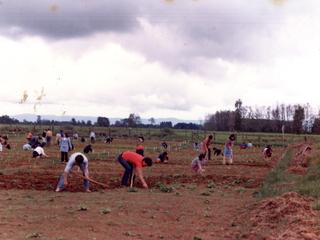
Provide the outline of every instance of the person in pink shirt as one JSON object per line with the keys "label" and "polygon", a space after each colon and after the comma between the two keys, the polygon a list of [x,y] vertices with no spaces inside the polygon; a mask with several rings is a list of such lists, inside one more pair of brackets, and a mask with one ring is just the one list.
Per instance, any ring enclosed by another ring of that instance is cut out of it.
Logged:
{"label": "person in pink shirt", "polygon": [[235,134],[231,134],[225,144],[224,149],[223,164],[223,165],[228,164],[232,164],[233,162],[233,152],[232,148],[234,144],[235,138],[236,140]]}

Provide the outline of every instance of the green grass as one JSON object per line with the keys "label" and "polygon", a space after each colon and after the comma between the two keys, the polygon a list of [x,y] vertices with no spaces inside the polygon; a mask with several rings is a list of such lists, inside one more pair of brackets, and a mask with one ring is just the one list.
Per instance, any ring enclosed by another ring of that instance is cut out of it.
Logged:
{"label": "green grass", "polygon": [[308,172],[302,179],[298,184],[297,189],[299,193],[317,198],[320,198],[320,165],[318,164],[314,164],[309,168]]}
{"label": "green grass", "polygon": [[[291,158],[292,158],[294,153],[293,149],[289,149],[286,153],[283,158],[274,169],[270,172],[258,194],[259,197],[266,197],[278,195],[288,191],[295,191],[303,195],[310,196],[316,198],[320,198],[320,154],[317,154],[309,158],[310,165],[307,173],[305,176],[301,176],[293,174],[286,172]],[[314,150],[319,150],[319,145],[315,145]],[[318,201],[316,208],[320,208],[320,204]]]}
{"label": "green grass", "polygon": [[280,183],[289,182],[290,178],[289,174],[285,172],[288,167],[290,161],[293,156],[293,149],[288,149],[288,151],[284,154],[283,158],[279,161],[278,165],[269,173],[265,180],[262,187],[259,192],[258,196],[263,197],[264,197],[274,196],[290,190],[292,189],[287,189],[284,187],[278,187]]}

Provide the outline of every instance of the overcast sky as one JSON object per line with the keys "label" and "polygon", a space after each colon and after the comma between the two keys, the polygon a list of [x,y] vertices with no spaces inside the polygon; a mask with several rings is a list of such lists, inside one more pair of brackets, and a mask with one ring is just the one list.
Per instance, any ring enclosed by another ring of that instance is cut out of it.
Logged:
{"label": "overcast sky", "polygon": [[244,105],[257,106],[272,106],[283,103],[287,104],[310,103],[315,109],[319,109],[320,63],[320,0],[226,0],[89,0],[0,0],[0,76],[1,80],[0,95],[0,114],[34,113],[38,115],[48,114],[63,115],[84,115],[114,117],[126,117],[133,112],[144,118],[155,117],[174,117],[182,119],[204,119],[206,115],[222,109],[233,109],[235,101],[240,98]]}

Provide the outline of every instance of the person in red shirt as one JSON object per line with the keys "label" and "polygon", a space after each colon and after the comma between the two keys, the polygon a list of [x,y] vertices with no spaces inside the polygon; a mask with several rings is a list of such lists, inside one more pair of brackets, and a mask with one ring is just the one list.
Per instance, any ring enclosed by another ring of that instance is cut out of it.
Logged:
{"label": "person in red shirt", "polygon": [[132,176],[134,170],[135,172],[139,178],[144,188],[148,188],[148,186],[143,176],[142,169],[145,166],[152,166],[152,159],[148,157],[144,157],[137,153],[129,151],[125,151],[119,155],[117,159],[120,164],[124,167],[125,171],[122,178],[121,183],[121,185],[125,186],[129,186],[130,185],[129,181]]}
{"label": "person in red shirt", "polygon": [[141,136],[137,139],[139,139],[139,142],[136,147],[136,153],[141,154],[139,155],[144,156],[144,146],[142,145],[144,141],[144,137],[142,136]]}
{"label": "person in red shirt", "polygon": [[210,135],[208,136],[203,140],[202,145],[202,149],[201,153],[205,155],[205,158],[206,156],[208,160],[211,160],[211,153],[210,144],[212,143],[213,139],[213,135]]}

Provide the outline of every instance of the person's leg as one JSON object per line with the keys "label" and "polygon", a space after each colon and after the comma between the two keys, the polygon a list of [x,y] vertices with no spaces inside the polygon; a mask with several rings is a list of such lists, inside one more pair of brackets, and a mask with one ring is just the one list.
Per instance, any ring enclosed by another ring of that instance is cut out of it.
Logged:
{"label": "person's leg", "polygon": [[129,182],[130,180],[129,185],[133,184],[131,185],[133,186],[135,179],[135,175],[133,171],[133,165],[131,163],[127,163],[130,165],[131,169],[130,173],[129,174]]}
{"label": "person's leg", "polygon": [[122,178],[121,183],[121,185],[128,186],[129,184],[129,180],[132,173],[133,168],[132,167],[127,161],[122,158],[122,155],[119,155],[118,160],[119,163],[124,167],[125,171]]}
{"label": "person's leg", "polygon": [[64,178],[62,174],[59,179],[58,184],[56,190],[57,192],[63,190],[64,188]]}
{"label": "person's leg", "polygon": [[229,164],[233,164],[233,153],[231,149],[231,153],[229,159]]}
{"label": "person's leg", "polygon": [[211,160],[211,150],[212,149],[208,148],[208,160]]}
{"label": "person's leg", "polygon": [[68,152],[65,152],[65,162],[68,162]]}
{"label": "person's leg", "polygon": [[[86,179],[83,179],[83,185],[84,191],[89,192],[90,192],[90,188],[89,190],[90,185],[90,181]],[[83,165],[81,165],[80,168],[82,171],[84,177],[85,175],[85,170]]]}
{"label": "person's leg", "polygon": [[61,152],[61,162],[64,162],[64,152]]}

